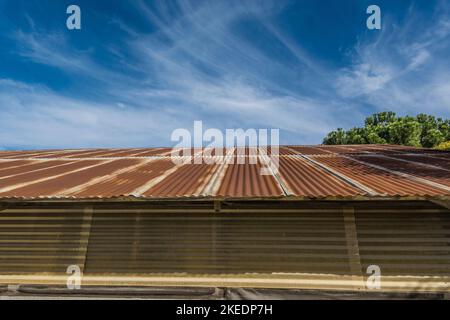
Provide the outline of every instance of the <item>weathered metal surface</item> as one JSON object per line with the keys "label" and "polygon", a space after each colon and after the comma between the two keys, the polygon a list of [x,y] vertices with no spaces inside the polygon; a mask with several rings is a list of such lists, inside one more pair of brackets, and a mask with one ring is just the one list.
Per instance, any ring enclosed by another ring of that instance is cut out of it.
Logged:
{"label": "weathered metal surface", "polygon": [[[450,153],[401,146],[379,145],[350,145],[346,146],[280,146],[276,156],[268,147],[267,154],[280,163],[279,173],[265,176],[261,175],[263,148],[230,148],[223,150],[223,156],[210,149],[192,148],[190,154],[201,160],[199,164],[195,163],[176,165],[170,159],[172,148],[95,149],[61,150],[6,151],[0,152],[0,198],[19,198],[23,199],[46,198],[104,198],[125,197],[156,198],[194,198],[199,197],[222,198],[280,198],[284,197],[321,198],[384,197],[388,196],[409,197],[450,197]],[[205,164],[210,159],[222,159],[218,164]],[[225,155],[231,162],[225,164]],[[256,163],[250,163],[251,159],[258,159]],[[238,164],[238,160],[244,160],[245,164]]]}
{"label": "weathered metal surface", "polygon": [[425,165],[421,162],[408,162],[395,159],[390,157],[376,156],[355,156],[355,158],[371,164],[377,165],[387,169],[397,171],[408,174],[448,186],[450,186],[450,171],[445,170],[431,167]]}
{"label": "weathered metal surface", "polygon": [[130,207],[53,205],[46,207],[15,207],[4,210],[0,216],[0,284],[28,284],[67,285],[67,266],[78,265],[83,273],[83,287],[91,285],[126,286],[199,286],[289,288],[324,290],[342,290],[373,291],[365,285],[370,273],[365,272],[370,264],[380,266],[382,275],[380,292],[402,291],[415,292],[449,292],[450,266],[449,228],[450,224],[448,210],[421,204],[398,208],[378,202],[381,206],[338,207],[318,210],[313,207],[301,212],[289,212],[280,208],[263,212],[257,210],[242,212],[239,207],[233,212],[182,212],[172,213],[153,211],[149,212],[143,207],[137,210]]}
{"label": "weathered metal surface", "polygon": [[217,168],[217,166],[213,164],[209,165],[210,164],[202,164],[194,165],[188,164],[181,166],[175,171],[160,182],[142,194],[144,197],[171,198],[199,196],[202,190],[206,185],[214,172]]}
{"label": "weathered metal surface", "polygon": [[275,178],[271,175],[261,175],[261,169],[264,167],[259,159],[254,165],[247,157],[245,164],[234,163],[229,165],[221,183],[217,196],[228,197],[240,197],[244,198],[249,197],[280,197],[285,195]]}
{"label": "weathered metal surface", "polygon": [[450,158],[445,158],[432,155],[412,154],[408,154],[404,155],[392,155],[391,157],[398,159],[420,163],[440,167],[447,170],[450,170]]}
{"label": "weathered metal surface", "polygon": [[333,154],[333,152],[331,151],[329,151],[319,147],[320,146],[315,147],[311,146],[289,146],[289,149],[294,151],[296,154],[309,155],[331,154]]}
{"label": "weathered metal surface", "polygon": [[285,182],[287,186],[294,195],[308,197],[316,198],[333,196],[338,197],[348,197],[366,194],[360,190],[341,180],[322,169],[302,158],[287,157],[280,160],[280,176]]}
{"label": "weathered metal surface", "polygon": [[447,191],[429,186],[383,170],[367,166],[349,158],[347,158],[336,156],[331,156],[329,157],[315,157],[315,160],[326,165],[367,186],[379,193],[380,196],[424,196],[429,195],[433,196],[444,195],[448,195]]}
{"label": "weathered metal surface", "polygon": [[161,176],[166,172],[175,166],[170,159],[161,159],[146,163],[145,163],[131,171],[125,172],[118,175],[114,176],[109,179],[84,188],[72,194],[72,196],[80,198],[90,198],[94,197],[101,198],[109,198],[121,196],[126,196],[131,194],[140,187],[145,186],[148,182]]}

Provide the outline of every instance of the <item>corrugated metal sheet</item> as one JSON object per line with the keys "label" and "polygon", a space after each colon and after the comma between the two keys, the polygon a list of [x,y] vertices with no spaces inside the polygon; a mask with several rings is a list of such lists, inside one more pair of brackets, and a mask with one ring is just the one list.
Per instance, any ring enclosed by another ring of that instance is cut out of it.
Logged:
{"label": "corrugated metal sheet", "polygon": [[195,196],[199,196],[217,167],[216,165],[200,164],[198,165],[183,165],[176,170],[159,183],[155,185],[143,193],[141,194],[145,197],[171,198]]}
{"label": "corrugated metal sheet", "polygon": [[401,172],[419,177],[442,184],[450,187],[450,171],[445,170],[436,168],[432,168],[425,165],[421,162],[408,162],[395,159],[390,157],[376,156],[361,156],[357,155],[359,156],[355,156],[356,159],[388,169]]}
{"label": "corrugated metal sheet", "polygon": [[228,214],[213,215],[209,214],[154,214],[150,215],[140,214],[99,214],[94,217],[91,232],[89,252],[87,258],[86,273],[176,273],[185,272],[197,274],[214,274],[227,273],[231,274],[284,272],[291,273],[305,273],[309,272],[345,274],[349,271],[343,219],[332,214],[305,215],[300,217],[290,214],[275,213],[263,215],[243,213],[238,215]]}
{"label": "corrugated metal sheet", "polygon": [[368,265],[378,265],[381,270],[381,291],[450,292],[450,217],[447,210],[423,204],[395,208],[385,205],[381,207],[358,205],[354,207],[315,208],[294,211],[281,209],[263,212],[236,207],[233,212],[169,212],[142,207],[135,209],[131,207],[111,208],[86,204],[85,208],[64,206],[14,207],[3,210],[0,218],[0,284],[30,283],[67,284],[67,266],[78,265],[83,272],[82,285],[120,285],[124,286],[161,285],[205,285],[241,287],[291,288],[366,291],[367,269]]}
{"label": "corrugated metal sheet", "polygon": [[59,166],[62,166],[70,163],[74,163],[74,161],[45,161],[37,162],[27,161],[20,165],[15,165],[11,167],[6,168],[0,171],[0,178],[4,179],[8,177],[15,176],[21,176],[33,172],[42,171],[45,175],[45,170]]}
{"label": "corrugated metal sheet", "polygon": [[19,167],[23,166],[27,164],[31,164],[32,162],[30,161],[22,160],[19,160],[15,161],[8,161],[0,162],[0,172],[1,172],[6,169],[12,168]]}
{"label": "corrugated metal sheet", "polygon": [[100,181],[94,184],[85,186],[69,195],[79,198],[90,198],[94,197],[103,198],[111,198],[121,196],[131,195],[135,193],[135,191],[146,186],[147,186],[170,170],[172,170],[175,166],[170,159],[158,159],[153,161],[144,163],[140,166],[132,170],[111,176],[112,175],[107,176],[106,180]]}
{"label": "corrugated metal sheet", "polygon": [[[229,148],[222,153],[232,160],[230,164],[192,164],[174,165],[170,158],[172,148],[132,149],[91,149],[69,150],[13,151],[0,152],[0,198],[107,198],[122,197],[165,198],[205,197],[216,198],[308,198],[399,197],[433,197],[446,198],[450,196],[450,153],[439,151],[400,146],[378,145],[350,145],[346,146],[280,146],[278,155],[271,155],[271,148],[266,152],[280,163],[279,173],[267,176],[260,175],[263,157],[252,158],[252,151],[256,152],[257,148]],[[216,152],[193,147],[191,155],[208,155],[212,160]],[[237,164],[237,159],[246,159],[246,164]],[[258,158],[257,163],[252,165],[249,160]]]}
{"label": "corrugated metal sheet", "polygon": [[356,225],[362,266],[365,270],[370,265],[377,265],[381,268],[383,276],[398,276],[402,275],[415,276],[450,276],[450,215],[446,213],[437,213],[425,214],[418,212],[397,212],[393,210],[380,212],[368,211],[356,212]]}
{"label": "corrugated metal sheet", "polygon": [[274,177],[269,175],[261,175],[260,173],[263,166],[258,158],[257,163],[253,164],[249,160],[244,164],[229,164],[226,171],[217,193],[218,196],[235,198],[238,197],[254,197],[258,198],[263,197],[267,197],[271,198],[276,197],[280,197],[284,195],[283,191]]}
{"label": "corrugated metal sheet", "polygon": [[364,192],[341,180],[322,169],[302,158],[287,157],[280,159],[280,175],[283,180],[291,192],[296,196],[317,198],[324,197],[350,197],[364,194]]}
{"label": "corrugated metal sheet", "polygon": [[429,195],[433,196],[448,195],[447,191],[443,190],[419,183],[398,175],[382,170],[367,166],[349,158],[334,156],[328,157],[315,157],[315,160],[326,165],[340,173],[364,185],[369,187],[381,195],[396,196],[422,196]]}
{"label": "corrugated metal sheet", "polygon": [[289,149],[294,151],[297,154],[310,155],[327,154],[334,153],[332,152],[327,150],[319,147],[307,146],[289,146]]}
{"label": "corrugated metal sheet", "polygon": [[103,176],[111,174],[118,170],[134,165],[139,161],[127,159],[125,160],[120,160],[102,163],[95,165],[89,165],[84,168],[65,173],[63,176],[56,177],[48,180],[37,182],[8,191],[0,195],[1,196],[17,197],[19,195],[22,197],[50,197],[53,195],[63,194],[67,190],[83,184],[99,176]]}
{"label": "corrugated metal sheet", "polygon": [[370,152],[367,149],[359,147],[335,145],[332,145],[328,146],[320,146],[319,148],[322,150],[337,154],[350,154],[361,153],[365,153]]}
{"label": "corrugated metal sheet", "polygon": [[83,269],[86,256],[90,224],[84,211],[75,209],[56,212],[52,210],[34,213],[28,210],[8,212],[3,212],[0,216],[0,275],[46,273],[55,274],[64,272],[69,265],[78,265]]}
{"label": "corrugated metal sheet", "polygon": [[391,157],[399,159],[401,159],[413,162],[436,166],[447,170],[450,170],[450,163],[449,159],[444,159],[438,156],[431,155],[411,154],[407,154],[405,155],[391,155]]}

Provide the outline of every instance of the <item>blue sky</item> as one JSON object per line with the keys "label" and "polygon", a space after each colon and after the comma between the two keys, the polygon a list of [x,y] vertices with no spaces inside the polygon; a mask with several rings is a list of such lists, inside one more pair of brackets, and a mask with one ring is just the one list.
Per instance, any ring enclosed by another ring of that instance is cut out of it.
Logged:
{"label": "blue sky", "polygon": [[[450,5],[448,1],[408,1],[400,0],[378,1],[351,0],[247,1],[142,1],[82,0],[60,1],[0,0],[0,149],[97,147],[132,147],[171,146],[170,135],[175,128],[192,128],[194,120],[202,120],[205,128],[279,128],[281,144],[319,144],[327,132],[338,127],[348,128],[362,124],[365,117],[375,112],[392,110],[402,115],[424,112],[450,118]],[[366,29],[366,7],[371,4],[379,4],[382,14],[382,30]],[[66,7],[75,3],[81,7],[82,29],[71,31],[66,28]]]}

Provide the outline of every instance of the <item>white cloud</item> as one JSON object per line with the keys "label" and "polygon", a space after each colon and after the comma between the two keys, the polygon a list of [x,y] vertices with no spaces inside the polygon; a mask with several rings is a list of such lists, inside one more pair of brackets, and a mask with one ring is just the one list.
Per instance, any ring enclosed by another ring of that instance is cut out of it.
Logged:
{"label": "white cloud", "polygon": [[353,56],[353,65],[349,68],[342,69],[337,72],[336,91],[341,97],[360,104],[370,104],[377,111],[392,110],[402,114],[415,114],[423,112],[445,117],[450,117],[450,101],[448,92],[450,81],[450,63],[448,59],[450,30],[447,15],[437,13],[435,21],[427,21],[425,26],[423,22],[411,9],[410,16],[403,26],[386,25],[376,40],[368,40],[360,41],[356,47]]}
{"label": "white cloud", "polygon": [[[356,45],[350,66],[342,69],[333,69],[332,65],[323,63],[303,48],[298,40],[290,38],[277,24],[274,15],[284,8],[284,2],[264,2],[263,8],[248,2],[191,2],[181,1],[171,4],[164,1],[151,3],[152,8],[141,0],[132,3],[155,31],[143,34],[114,17],[111,22],[129,36],[121,45],[107,47],[118,68],[108,68],[94,59],[91,51],[74,49],[62,34],[37,31],[34,22],[30,33],[19,31],[14,35],[18,45],[18,52],[24,59],[57,68],[75,80],[71,87],[57,93],[39,84],[32,85],[0,78],[0,138],[5,146],[45,147],[170,145],[170,133],[177,128],[191,128],[194,120],[203,120],[208,127],[224,128],[281,128],[281,142],[285,141],[284,133],[295,143],[320,143],[323,136],[332,129],[360,125],[369,105],[373,111],[390,109],[401,113],[434,112],[440,115],[449,114],[449,102],[450,74],[445,50],[450,32],[450,20],[440,17],[425,29],[409,22],[402,27],[386,28],[374,42],[363,38]],[[236,25],[250,23],[262,30],[270,46],[283,52],[283,59],[276,59],[269,49],[264,50],[252,41],[236,31]],[[90,79],[93,85],[83,86],[85,79]],[[79,97],[80,87],[83,96],[96,97],[91,99]]]}
{"label": "white cloud", "polygon": [[1,107],[0,128],[0,139],[4,146],[33,148],[40,147],[102,147],[125,146],[146,146],[155,145],[155,142],[165,140],[172,130],[168,123],[178,127],[176,118],[169,117],[160,112],[142,109],[122,109],[107,105],[65,97],[41,87],[34,87],[13,81],[2,79],[0,83],[0,103]]}

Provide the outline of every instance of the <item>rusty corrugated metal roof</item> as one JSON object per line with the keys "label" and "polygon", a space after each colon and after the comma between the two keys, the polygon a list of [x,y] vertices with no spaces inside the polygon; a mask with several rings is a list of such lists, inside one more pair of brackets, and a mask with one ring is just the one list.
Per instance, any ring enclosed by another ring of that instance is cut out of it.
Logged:
{"label": "rusty corrugated metal roof", "polygon": [[364,192],[340,179],[305,159],[298,157],[282,157],[280,160],[280,175],[292,195],[299,196],[303,196],[315,198],[326,197],[348,197],[362,195],[365,193]]}
{"label": "rusty corrugated metal roof", "polygon": [[[210,164],[183,163],[175,164],[170,159],[172,148],[94,149],[60,150],[0,151],[0,199],[79,199],[98,198],[105,199],[121,197],[161,199],[190,198],[236,198],[337,199],[403,197],[450,198],[450,153],[435,150],[386,145],[366,145],[320,146],[281,146],[276,160],[279,164],[279,172],[264,176],[259,172],[265,166],[264,157],[251,155],[254,148],[228,148],[221,156],[199,148],[193,148],[190,153],[195,156],[206,155]],[[241,164],[237,163],[237,159],[243,160]]]}

